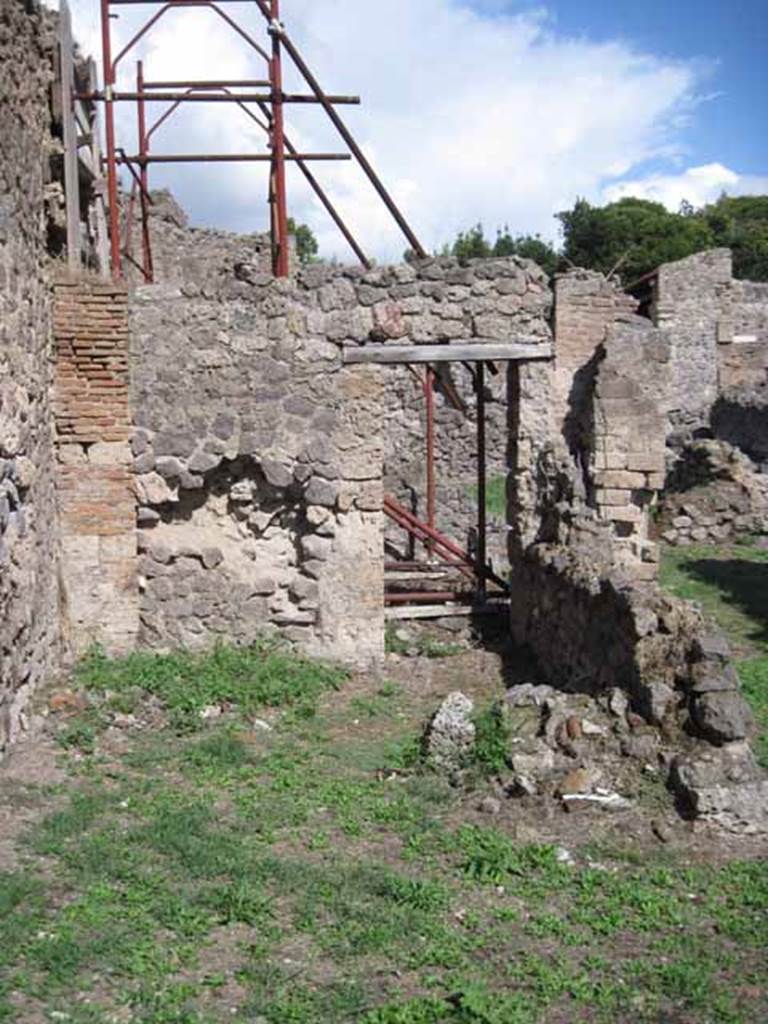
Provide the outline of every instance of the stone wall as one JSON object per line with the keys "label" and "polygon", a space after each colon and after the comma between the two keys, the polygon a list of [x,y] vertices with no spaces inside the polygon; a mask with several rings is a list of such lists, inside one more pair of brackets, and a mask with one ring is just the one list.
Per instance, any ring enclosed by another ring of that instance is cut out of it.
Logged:
{"label": "stone wall", "polygon": [[756,466],[741,450],[722,440],[705,439],[691,442],[683,448],[668,481],[658,527],[664,542],[683,546],[708,543],[720,544],[757,534],[768,534],[768,476],[756,471]]}
{"label": "stone wall", "polygon": [[768,382],[768,284],[733,280],[731,250],[717,248],[659,267],[650,310],[655,323],[667,331],[671,345],[670,429],[673,441],[686,441],[696,430],[707,427],[711,410],[719,395],[734,388],[758,387]]}
{"label": "stone wall", "polygon": [[617,559],[632,568],[635,580],[653,579],[657,576],[658,546],[650,537],[650,514],[665,481],[667,386],[670,357],[669,341],[663,332],[653,328],[641,317],[624,315],[608,329],[596,375],[593,403],[593,441],[590,468],[590,487],[599,519],[611,523]]}
{"label": "stone wall", "polygon": [[590,551],[605,567],[620,562],[633,566],[636,577],[646,579],[655,575],[655,546],[648,541],[649,510],[663,481],[666,404],[664,380],[668,370],[669,348],[662,334],[645,320],[634,315],[635,302],[601,274],[578,270],[555,279],[555,359],[553,364],[523,364],[514,368],[511,395],[512,506],[512,561],[517,562],[532,543],[559,543]]}
{"label": "stone wall", "polygon": [[761,343],[768,346],[768,282],[755,282],[735,280],[732,285],[730,298],[731,316],[734,343]]}
{"label": "stone wall", "polygon": [[56,573],[56,523],[52,419],[50,405],[51,316],[46,253],[46,194],[51,149],[49,91],[52,79],[50,23],[37,4],[8,0],[0,5],[0,751],[15,736],[23,722],[24,708],[35,686],[57,668],[59,649]]}
{"label": "stone wall", "polygon": [[[153,276],[155,283],[184,284],[187,289],[200,288],[215,296],[220,285],[233,278],[265,284],[272,276],[270,236],[262,233],[240,234],[207,227],[191,226],[186,213],[168,190],[151,190],[152,203],[148,206]],[[144,284],[141,213],[136,193],[129,193],[120,196],[123,228],[130,240],[130,258],[125,257],[123,270],[126,281],[133,286]]]}
{"label": "stone wall", "polygon": [[727,330],[723,332],[718,350],[720,392],[738,388],[758,387],[768,384],[768,283],[758,283],[743,281],[733,281],[725,311],[727,319]]}
{"label": "stone wall", "polygon": [[710,410],[718,395],[718,341],[729,337],[729,324],[723,306],[732,282],[732,261],[730,249],[715,249],[695,254],[682,260],[661,266],[658,271],[652,308],[652,316],[657,326],[667,331],[671,345],[669,418],[671,431],[685,438],[707,422]]}
{"label": "stone wall", "polygon": [[96,642],[111,654],[124,654],[134,647],[138,630],[138,600],[136,554],[136,516],[129,442],[127,293],[123,286],[99,282],[83,275],[73,279],[59,278],[55,290],[54,325],[56,348],[54,392],[58,456],[57,491],[60,520],[62,623],[72,654],[81,655]]}
{"label": "stone wall", "polygon": [[141,642],[154,647],[205,646],[217,638],[245,642],[268,630],[278,630],[310,651],[357,663],[371,662],[383,652],[382,450],[380,432],[381,381],[378,369],[343,367],[339,342],[370,326],[357,305],[353,279],[318,270],[314,287],[305,279],[249,285],[233,279],[212,298],[164,285],[137,288],[132,297],[132,402],[135,427],[133,449],[141,531]]}
{"label": "stone wall", "polygon": [[532,546],[518,566],[512,596],[511,622],[514,638],[532,648],[547,679],[566,690],[601,695],[618,686],[628,694],[632,709],[648,721],[675,732],[690,732],[719,745],[748,737],[753,724],[723,638],[706,627],[699,612],[689,603],[671,597],[652,584],[638,589],[622,571],[600,572],[577,552],[562,546],[541,544]]}
{"label": "stone wall", "polygon": [[[413,387],[404,369],[343,364],[343,348],[375,341],[444,345],[472,339],[530,343],[532,352],[549,341],[548,291],[540,270],[520,260],[485,261],[469,267],[442,260],[369,271],[318,266],[306,268],[294,279],[280,281],[235,273],[221,281],[217,294],[186,284],[136,288],[131,303],[133,444],[142,550],[141,641],[153,646],[204,645],[217,635],[243,641],[263,630],[279,630],[308,650],[359,663],[376,659],[383,650],[383,480],[419,488],[424,447],[420,391],[409,408],[401,386]],[[440,521],[454,534],[466,531],[474,474],[474,424],[461,420],[442,436],[437,460],[444,490],[462,499],[442,506],[456,517]],[[505,413],[500,401],[490,459],[501,469],[505,463]],[[466,382],[456,388],[467,397]]]}

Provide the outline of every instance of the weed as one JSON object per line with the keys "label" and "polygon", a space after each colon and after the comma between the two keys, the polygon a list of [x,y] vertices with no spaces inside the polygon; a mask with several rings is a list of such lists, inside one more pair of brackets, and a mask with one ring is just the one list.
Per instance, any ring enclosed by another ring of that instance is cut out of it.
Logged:
{"label": "weed", "polygon": [[[507,517],[507,476],[490,476],[486,484],[486,511],[489,517],[505,522]],[[477,484],[469,487],[469,492],[476,502],[478,497]]]}
{"label": "weed", "polygon": [[756,752],[759,760],[763,767],[768,768],[768,655],[739,662],[737,667],[744,695],[750,703],[754,712],[759,736],[756,745]]}
{"label": "weed", "polygon": [[385,632],[385,649],[386,653],[405,655],[410,648],[410,642],[398,635],[399,631],[395,622],[390,621],[386,623]]}
{"label": "weed", "polygon": [[498,884],[508,881],[511,876],[523,875],[531,871],[557,872],[560,868],[557,862],[555,848],[549,845],[529,845],[518,847],[506,836],[495,829],[478,826],[463,826],[456,835],[458,845],[463,854],[462,869],[468,877],[478,882]]}
{"label": "weed", "polygon": [[502,702],[496,701],[473,716],[476,731],[473,752],[473,760],[477,767],[486,774],[496,774],[504,770],[510,743],[510,730]]}
{"label": "weed", "polygon": [[234,704],[246,715],[263,706],[288,708],[310,714],[322,693],[339,686],[346,675],[341,669],[302,657],[271,641],[260,641],[248,647],[238,648],[221,645],[206,653],[198,654],[182,651],[161,655],[140,652],[121,659],[109,659],[97,648],[78,666],[77,679],[89,689],[119,693],[137,687],[161,699],[171,714],[179,732],[200,727],[200,713],[206,706]]}

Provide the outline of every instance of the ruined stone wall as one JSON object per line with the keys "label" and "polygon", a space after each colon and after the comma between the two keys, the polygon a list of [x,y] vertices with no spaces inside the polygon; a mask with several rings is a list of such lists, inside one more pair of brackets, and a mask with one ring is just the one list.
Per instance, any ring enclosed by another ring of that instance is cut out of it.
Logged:
{"label": "ruined stone wall", "polygon": [[48,22],[37,4],[8,0],[0,6],[0,751],[17,734],[31,690],[57,668],[59,649],[56,573],[56,530],[52,422],[50,405],[51,311],[47,274],[45,194],[51,143],[49,93],[52,76]]}
{"label": "ruined stone wall", "polygon": [[659,331],[644,319],[634,316],[635,300],[622,293],[616,283],[595,272],[576,270],[555,279],[555,358],[553,364],[522,364],[513,370],[511,417],[512,482],[512,558],[516,562],[532,543],[560,543],[590,550],[607,567],[617,560],[633,564],[638,577],[646,578],[655,574],[655,550],[647,543],[649,507],[663,481],[668,347]]}
{"label": "ruined stone wall", "polygon": [[768,384],[768,284],[743,281],[733,281],[725,305],[724,314],[726,329],[722,333],[718,350],[719,385],[721,393],[737,388],[746,389],[758,387]]}
{"label": "ruined stone wall", "polygon": [[141,642],[154,647],[205,646],[217,638],[246,643],[265,631],[277,630],[310,651],[357,663],[371,662],[383,652],[382,452],[380,435],[381,379],[376,368],[342,366],[340,342],[370,330],[372,314],[358,308],[354,279],[319,271],[312,286],[307,279],[250,285],[233,280],[213,298],[164,285],[137,288],[131,303],[133,448],[141,532]]}
{"label": "ruined stone wall", "polygon": [[659,268],[652,310],[654,322],[668,333],[671,346],[669,410],[670,431],[682,438],[689,437],[694,430],[707,424],[710,410],[718,395],[718,342],[730,339],[730,324],[725,306],[732,282],[732,261],[730,249],[715,249],[699,253]]}
{"label": "ruined stone wall", "polygon": [[753,727],[751,713],[739,690],[738,677],[729,662],[728,648],[721,636],[709,632],[699,612],[689,603],[671,597],[652,584],[638,589],[623,571],[599,572],[577,552],[557,545],[542,544],[531,547],[518,567],[512,595],[511,623],[515,639],[531,646],[547,678],[556,685],[599,696],[617,685],[628,694],[633,710],[652,723],[697,735],[719,744],[745,738]]}
{"label": "ruined stone wall", "polygon": [[711,425],[715,437],[737,446],[751,458],[764,472],[768,472],[768,382],[761,385],[727,388],[720,396],[712,412]]}
{"label": "ruined stone wall", "polygon": [[682,545],[710,543],[719,544],[747,536],[768,533],[768,475],[758,472],[755,464],[738,448],[723,440],[704,439],[691,442],[683,448],[668,479],[658,527],[664,541],[673,545]]}
{"label": "ruined stone wall", "polygon": [[[264,284],[272,277],[270,236],[262,233],[240,234],[207,227],[191,226],[186,213],[167,189],[151,191],[152,204],[148,206],[153,277],[155,283],[183,284],[187,290],[203,289],[213,296],[222,284],[233,278]],[[123,259],[125,280],[133,287],[144,283],[141,211],[135,191],[120,196],[124,234],[127,227],[130,241],[129,257]]]}
{"label": "ruined stone wall", "polygon": [[58,464],[56,484],[60,522],[62,609],[62,624],[71,652],[78,657],[96,642],[110,654],[125,654],[135,646],[138,629],[138,599],[136,553],[136,516],[129,442],[127,293],[124,286],[109,284],[82,275],[74,278],[60,277],[55,288],[54,329],[56,346],[54,392]]}
{"label": "ruined stone wall", "polygon": [[667,390],[670,359],[670,345],[665,333],[653,328],[641,317],[625,315],[609,327],[596,374],[593,402],[593,440],[590,464],[590,487],[599,519],[611,523],[618,560],[631,567],[636,580],[654,579],[657,574],[658,548],[650,536],[650,513],[657,496],[664,486],[665,470]]}

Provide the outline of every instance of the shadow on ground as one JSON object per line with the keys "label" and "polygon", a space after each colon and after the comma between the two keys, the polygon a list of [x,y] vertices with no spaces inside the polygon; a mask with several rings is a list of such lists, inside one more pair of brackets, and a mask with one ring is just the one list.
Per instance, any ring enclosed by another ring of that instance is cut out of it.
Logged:
{"label": "shadow on ground", "polygon": [[479,614],[473,615],[471,620],[474,635],[482,648],[498,656],[501,664],[501,673],[504,685],[507,689],[521,683],[543,683],[547,681],[530,649],[516,645],[510,634],[508,614],[502,613],[497,615]]}
{"label": "shadow on ground", "polygon": [[755,642],[768,643],[768,564],[738,559],[718,559],[712,558],[693,561],[686,563],[683,570],[688,577],[718,588],[724,601],[738,609],[755,621],[756,627],[748,636]]}

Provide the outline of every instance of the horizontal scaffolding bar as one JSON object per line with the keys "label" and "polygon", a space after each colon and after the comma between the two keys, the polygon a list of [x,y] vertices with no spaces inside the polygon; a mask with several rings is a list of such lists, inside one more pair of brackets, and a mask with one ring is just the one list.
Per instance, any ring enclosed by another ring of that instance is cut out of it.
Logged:
{"label": "horizontal scaffolding bar", "polygon": [[256,79],[254,80],[227,80],[217,81],[213,80],[199,81],[148,81],[144,83],[145,90],[175,88],[237,88],[256,88],[263,87],[268,88],[272,85],[268,79]]}
{"label": "horizontal scaffolding bar", "polygon": [[[199,6],[213,6],[213,0],[108,0],[109,6],[138,5],[162,5],[172,7]],[[220,0],[220,2],[232,3],[233,2],[251,2],[251,0]]]}
{"label": "horizontal scaffolding bar", "polygon": [[[165,154],[153,155],[130,155],[117,157],[117,162],[121,164],[183,163],[208,162],[270,162],[274,159],[271,154]],[[289,161],[346,161],[351,159],[350,154],[338,154],[322,153],[310,154],[299,153],[295,154],[286,154],[285,159]]]}
{"label": "horizontal scaffolding bar", "polygon": [[[274,101],[272,93],[223,93],[213,92],[209,93],[199,92],[135,92],[113,91],[109,98],[115,102],[134,102],[138,101],[155,102],[173,100],[185,102],[237,102],[270,103]],[[315,104],[320,102],[317,97],[310,94],[283,94],[279,97],[282,103],[293,104]],[[360,103],[360,96],[343,96],[339,95],[326,97],[331,104],[348,104],[355,105]],[[77,99],[91,101],[103,101],[107,98],[102,90],[76,94]]]}
{"label": "horizontal scaffolding bar", "polygon": [[467,341],[447,344],[421,345],[368,344],[357,347],[344,347],[343,359],[346,364],[399,364],[460,362],[513,361],[544,360],[553,358],[553,349],[550,344],[532,343],[471,342]]}

